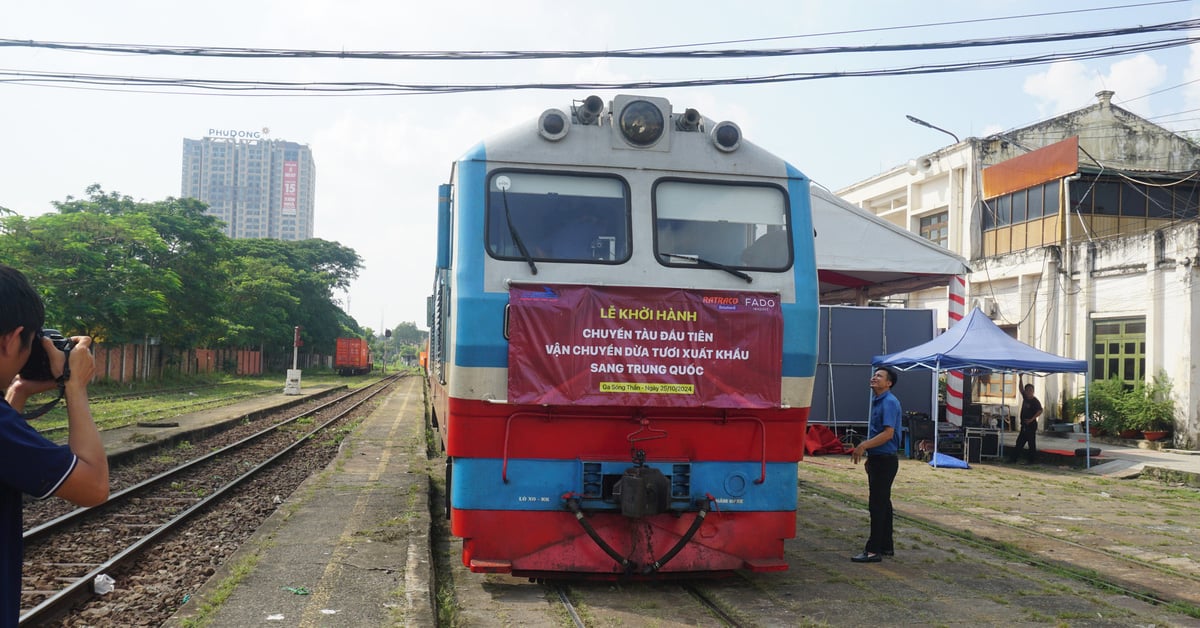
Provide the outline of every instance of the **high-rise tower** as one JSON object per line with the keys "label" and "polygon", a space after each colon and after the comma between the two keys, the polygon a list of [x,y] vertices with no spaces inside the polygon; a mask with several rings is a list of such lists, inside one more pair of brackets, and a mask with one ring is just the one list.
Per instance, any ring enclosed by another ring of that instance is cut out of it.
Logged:
{"label": "high-rise tower", "polygon": [[314,214],[315,167],[309,146],[287,141],[265,138],[265,132],[231,131],[212,129],[204,139],[183,139],[181,196],[202,200],[209,205],[208,213],[225,222],[224,233],[233,238],[270,238],[284,240],[297,240],[313,238]]}

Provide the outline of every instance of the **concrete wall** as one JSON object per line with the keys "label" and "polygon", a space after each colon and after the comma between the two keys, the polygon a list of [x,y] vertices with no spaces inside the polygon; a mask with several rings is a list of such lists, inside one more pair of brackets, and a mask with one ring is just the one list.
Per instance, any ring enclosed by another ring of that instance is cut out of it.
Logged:
{"label": "concrete wall", "polygon": [[[1177,409],[1175,445],[1191,448],[1200,447],[1200,375],[1195,355],[1200,355],[1200,338],[1195,325],[1200,308],[1200,286],[1197,267],[1200,262],[1200,225],[1190,221],[1139,236],[1080,243],[1070,249],[1070,273],[1063,273],[1055,246],[978,260],[977,271],[969,278],[972,299],[985,295],[996,300],[997,312],[992,318],[1000,325],[1018,325],[1018,339],[1046,351],[1078,359],[1092,359],[1092,323],[1110,319],[1141,317],[1146,320],[1146,377],[1162,371],[1171,379]],[[1082,376],[1067,375],[1046,377],[1037,388],[1049,410],[1063,398],[1082,391]]]}

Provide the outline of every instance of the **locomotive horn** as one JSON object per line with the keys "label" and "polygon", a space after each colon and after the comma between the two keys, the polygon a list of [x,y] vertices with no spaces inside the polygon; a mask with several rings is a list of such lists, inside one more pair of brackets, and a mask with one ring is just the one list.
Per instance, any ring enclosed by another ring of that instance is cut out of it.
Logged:
{"label": "locomotive horn", "polygon": [[680,131],[694,131],[698,130],[701,119],[699,112],[695,109],[689,107],[685,112],[676,118],[676,128]]}
{"label": "locomotive horn", "polygon": [[597,120],[602,112],[604,107],[603,101],[599,96],[591,95],[586,98],[581,107],[577,107],[575,111],[578,121],[583,125],[591,124]]}

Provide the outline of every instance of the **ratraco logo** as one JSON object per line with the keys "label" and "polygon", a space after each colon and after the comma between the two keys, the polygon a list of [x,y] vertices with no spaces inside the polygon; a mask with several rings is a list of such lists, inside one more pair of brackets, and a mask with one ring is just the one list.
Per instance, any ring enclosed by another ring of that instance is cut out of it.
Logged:
{"label": "ratraco logo", "polygon": [[735,305],[739,304],[739,299],[736,297],[714,296],[703,296],[702,301],[705,304],[728,305]]}
{"label": "ratraco logo", "polygon": [[525,300],[556,300],[560,297],[553,289],[548,286],[543,286],[541,291],[536,291],[523,292],[520,297]]}

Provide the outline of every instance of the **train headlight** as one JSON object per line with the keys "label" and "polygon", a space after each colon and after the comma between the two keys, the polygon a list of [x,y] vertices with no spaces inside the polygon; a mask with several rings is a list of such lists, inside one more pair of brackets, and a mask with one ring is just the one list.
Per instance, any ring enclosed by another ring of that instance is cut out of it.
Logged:
{"label": "train headlight", "polygon": [[630,143],[639,147],[647,147],[656,143],[663,135],[665,124],[663,113],[657,105],[645,100],[632,100],[621,109],[618,119],[618,126],[623,137]]}
{"label": "train headlight", "polygon": [[724,152],[731,152],[737,149],[740,145],[742,135],[739,127],[735,123],[728,121],[724,121],[717,124],[713,129],[710,136],[714,145],[720,150]]}
{"label": "train headlight", "polygon": [[539,135],[548,140],[553,141],[557,141],[565,137],[569,130],[569,116],[561,110],[552,108],[543,112],[539,118],[538,125]]}

